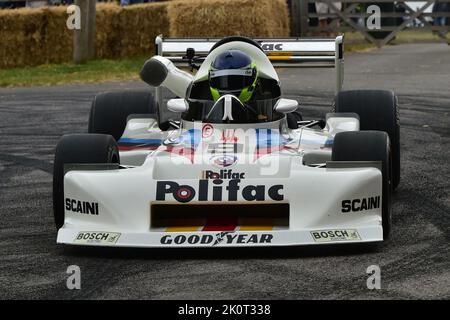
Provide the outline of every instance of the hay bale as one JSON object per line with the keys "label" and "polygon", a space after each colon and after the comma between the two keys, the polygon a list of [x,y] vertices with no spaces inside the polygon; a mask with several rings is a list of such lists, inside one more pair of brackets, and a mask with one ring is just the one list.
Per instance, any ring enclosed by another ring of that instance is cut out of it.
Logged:
{"label": "hay bale", "polygon": [[154,41],[158,34],[169,34],[168,26],[167,7],[167,3],[150,3],[145,4],[122,7],[112,4],[101,4],[97,5],[97,28],[96,41],[97,57],[102,58],[111,58],[130,57],[138,55],[151,55],[155,49]]}
{"label": "hay bale", "polygon": [[120,36],[120,57],[128,57],[138,55],[152,55],[155,51],[155,39],[158,34],[169,34],[169,20],[167,14],[167,3],[151,3],[147,4],[137,5],[123,7],[119,14]]}
{"label": "hay bale", "polygon": [[[289,20],[286,0],[259,0],[256,6],[254,0],[175,0],[169,2],[153,3],[121,7],[116,4],[98,4],[96,20],[96,50],[98,58],[119,58],[140,55],[152,55],[155,49],[154,42],[157,35],[161,34],[174,37],[219,37],[231,35],[243,35],[251,37],[281,37],[289,35]],[[71,61],[73,52],[73,31],[66,28],[67,14],[67,7],[47,7],[34,9],[27,8],[10,10],[0,10],[0,69],[19,66]]]}
{"label": "hay bale", "polygon": [[170,37],[221,37],[233,35],[239,35],[251,37],[284,37],[289,36],[289,18],[287,5],[285,0],[259,0],[256,5],[255,0],[180,0],[169,2],[168,9],[168,14],[170,21]]}
{"label": "hay bale", "polygon": [[45,49],[43,63],[54,63],[70,61],[73,55],[73,31],[68,29],[66,23],[68,17],[67,12],[67,7],[52,7],[43,9],[46,21],[44,36],[44,41],[43,45]]}
{"label": "hay bale", "polygon": [[96,8],[96,55],[100,58],[115,58],[120,56],[120,44],[121,38],[119,20],[119,15],[122,10],[120,6],[112,4],[98,4]]}
{"label": "hay bale", "polygon": [[42,41],[44,37],[44,32],[43,27],[46,22],[41,12],[29,9],[20,9],[18,10],[4,10],[0,11],[0,40],[0,67],[12,67],[18,65],[23,65],[39,56],[42,51]]}
{"label": "hay bale", "polygon": [[1,10],[0,13],[0,46],[0,68],[4,68],[27,65],[36,65],[45,63],[66,61],[71,57],[72,49],[72,35],[66,27],[66,22],[67,16],[65,8],[58,7],[33,9],[26,8],[11,10]]}
{"label": "hay bale", "polygon": [[[0,10],[0,68],[6,68],[19,66],[71,61],[73,53],[73,31],[66,28],[67,14],[67,7],[47,7],[35,9],[26,8],[11,10]],[[135,5],[127,7],[121,7],[115,4],[98,4],[96,15],[96,49],[98,58],[113,58],[128,57],[145,54],[150,55],[154,52],[154,45],[155,37],[159,34],[169,34],[167,11],[167,3],[149,3],[151,4]]]}

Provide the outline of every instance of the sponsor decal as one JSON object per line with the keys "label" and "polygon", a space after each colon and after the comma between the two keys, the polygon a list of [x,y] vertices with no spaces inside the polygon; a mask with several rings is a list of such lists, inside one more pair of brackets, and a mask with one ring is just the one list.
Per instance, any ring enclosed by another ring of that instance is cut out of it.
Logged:
{"label": "sponsor decal", "polygon": [[160,139],[147,139],[127,138],[122,138],[116,143],[118,143],[119,151],[123,151],[144,150],[154,150],[158,148],[162,143],[163,141]]}
{"label": "sponsor decal", "polygon": [[211,170],[202,171],[202,179],[213,179],[211,180],[220,179],[245,179],[245,173],[242,173],[234,172],[231,170],[223,169],[225,170],[220,170],[219,172],[215,172]]}
{"label": "sponsor decal", "polygon": [[231,234],[231,232],[227,232],[225,231],[223,232],[218,233],[214,236],[216,236],[216,238],[213,244],[213,246],[221,243],[225,240],[226,240],[226,236],[229,234]]}
{"label": "sponsor decal", "polygon": [[273,51],[275,50],[279,51],[283,50],[283,44],[281,43],[264,43],[266,44],[262,44],[262,49],[265,51]]}
{"label": "sponsor decal", "polygon": [[232,142],[230,143],[237,142],[238,140],[238,138],[235,134],[235,130],[229,129],[225,129],[227,130],[223,130],[221,135],[220,140],[224,142]]}
{"label": "sponsor decal", "polygon": [[268,233],[260,234],[239,233],[229,232],[221,232],[214,235],[206,234],[197,234],[185,235],[181,234],[177,235],[165,235],[160,239],[160,243],[164,245],[168,245],[172,244],[181,245],[185,244],[196,245],[209,245],[214,246],[220,244],[226,245],[233,244],[255,244],[272,243],[273,235]]}
{"label": "sponsor decal", "polygon": [[208,153],[212,155],[210,161],[214,164],[220,167],[227,167],[231,166],[236,163],[238,159],[237,154],[242,152],[243,148],[243,144],[233,143],[213,143],[208,146]]}
{"label": "sponsor decal", "polygon": [[255,129],[256,139],[256,147],[254,153],[254,162],[261,157],[269,154],[283,150],[286,146],[291,140],[287,139],[281,135],[279,133],[277,130],[267,129]]}
{"label": "sponsor decal", "polygon": [[[239,192],[244,201],[264,201],[268,198],[275,201],[281,201],[285,198],[281,192],[284,187],[282,184],[270,186],[270,187],[263,185],[247,185],[241,189],[240,183],[241,179],[234,179],[228,180],[228,184],[226,187],[222,186],[224,181],[220,179],[213,180],[212,195],[209,191],[209,180],[205,179],[200,180],[197,188],[187,185],[180,185],[176,182],[172,181],[157,181],[156,200],[161,201],[166,201],[166,195],[169,194],[177,201],[183,203],[189,202],[195,199],[198,201],[237,201]],[[226,197],[223,197],[223,193],[225,193]]]}
{"label": "sponsor decal", "polygon": [[99,206],[97,202],[89,202],[77,200],[76,199],[66,198],[65,201],[65,210],[70,211],[78,213],[94,215],[99,215]]}
{"label": "sponsor decal", "polygon": [[231,155],[222,155],[218,156],[215,156],[211,158],[212,163],[220,167],[227,167],[231,166],[236,163],[238,159],[237,156]]}
{"label": "sponsor decal", "polygon": [[376,209],[380,208],[381,198],[380,196],[374,196],[376,197],[371,197],[359,199],[347,200],[343,200],[342,203],[342,207],[341,212],[343,213],[356,212],[368,210]]}
{"label": "sponsor decal", "polygon": [[210,124],[204,124],[202,130],[202,138],[208,138],[213,135],[214,131],[214,127]]}
{"label": "sponsor decal", "polygon": [[85,244],[96,244],[111,245],[116,244],[121,234],[120,233],[104,232],[86,232],[82,231],[84,232],[79,232],[75,239],[74,238],[74,243]]}
{"label": "sponsor decal", "polygon": [[361,239],[356,229],[334,229],[332,230],[319,230],[310,232],[315,242],[329,242],[348,241],[361,240]]}

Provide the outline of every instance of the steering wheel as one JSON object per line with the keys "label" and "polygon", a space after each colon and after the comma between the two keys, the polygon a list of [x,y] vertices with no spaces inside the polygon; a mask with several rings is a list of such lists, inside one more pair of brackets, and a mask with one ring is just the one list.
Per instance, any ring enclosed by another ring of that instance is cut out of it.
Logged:
{"label": "steering wheel", "polygon": [[[238,109],[242,111],[240,112],[245,112],[249,111],[254,114],[254,116],[258,117],[258,113],[253,107],[246,103],[245,104],[239,101],[240,100],[236,97],[234,99],[240,102],[239,103],[235,103],[241,107]],[[223,103],[220,98],[215,104],[214,104],[204,120],[202,121],[207,122],[208,122],[214,110],[220,103]]]}

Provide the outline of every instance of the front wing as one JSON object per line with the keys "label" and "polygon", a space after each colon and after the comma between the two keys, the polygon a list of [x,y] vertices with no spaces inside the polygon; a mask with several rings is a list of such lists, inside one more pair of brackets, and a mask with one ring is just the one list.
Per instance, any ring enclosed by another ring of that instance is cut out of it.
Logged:
{"label": "front wing", "polygon": [[[129,247],[219,247],[278,246],[374,242],[383,240],[382,219],[382,178],[380,170],[372,167],[356,168],[308,168],[270,179],[256,179],[248,178],[235,183],[235,195],[229,190],[230,182],[221,189],[220,201],[216,201],[219,194],[212,189],[218,186],[211,183],[198,187],[199,179],[167,180],[154,180],[150,169],[144,166],[132,169],[100,171],[70,171],[65,176],[65,198],[66,212],[65,223],[58,233],[57,242],[72,245]],[[214,218],[215,211],[232,214],[233,223],[216,221],[208,224],[208,219]],[[267,215],[259,216],[261,205],[267,206],[274,205],[285,208],[280,211],[266,210]],[[167,207],[158,214],[155,206],[160,204],[177,206]],[[178,211],[178,215],[168,216],[171,211]],[[178,222],[196,216],[184,224]],[[259,199],[249,200],[249,197],[257,197],[260,190]],[[229,210],[223,210],[232,205]]]}

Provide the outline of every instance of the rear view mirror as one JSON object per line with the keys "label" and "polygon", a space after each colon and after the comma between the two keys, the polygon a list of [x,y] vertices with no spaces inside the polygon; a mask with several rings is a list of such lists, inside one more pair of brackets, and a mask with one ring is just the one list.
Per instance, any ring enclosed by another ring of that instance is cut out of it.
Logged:
{"label": "rear view mirror", "polygon": [[168,100],[167,105],[168,110],[172,112],[178,113],[182,113],[187,111],[189,108],[187,101],[184,99],[178,98],[176,99],[172,99]]}
{"label": "rear view mirror", "polygon": [[297,101],[296,100],[288,99],[280,98],[275,105],[274,110],[281,113],[290,113],[296,111],[299,105]]}

